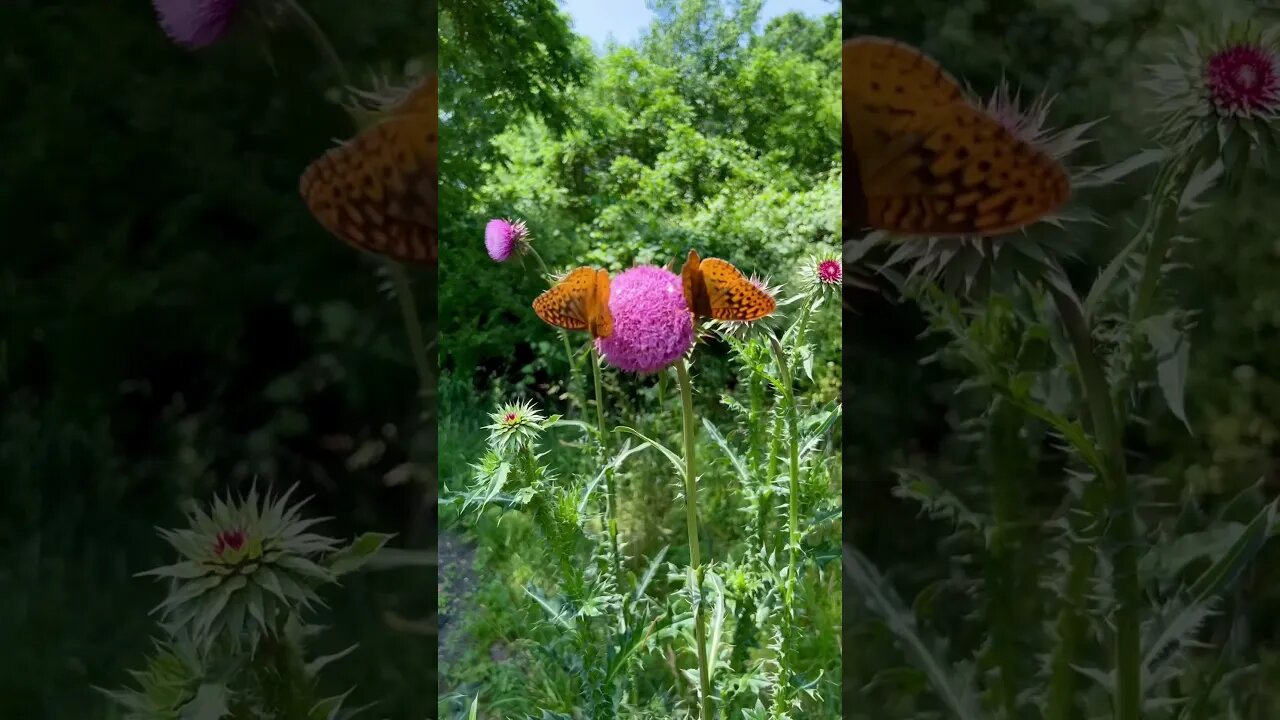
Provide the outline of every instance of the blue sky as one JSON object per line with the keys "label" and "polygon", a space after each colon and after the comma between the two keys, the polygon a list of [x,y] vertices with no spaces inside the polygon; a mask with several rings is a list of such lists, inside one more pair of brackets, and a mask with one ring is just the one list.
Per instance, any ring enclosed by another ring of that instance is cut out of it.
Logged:
{"label": "blue sky", "polygon": [[[598,51],[609,37],[623,44],[630,44],[636,40],[652,19],[652,13],[647,9],[645,0],[561,0],[562,7],[572,18],[575,31],[590,38]],[[828,0],[766,0],[761,15],[762,22],[791,11],[798,11],[806,15],[815,16],[828,14],[840,6]]]}

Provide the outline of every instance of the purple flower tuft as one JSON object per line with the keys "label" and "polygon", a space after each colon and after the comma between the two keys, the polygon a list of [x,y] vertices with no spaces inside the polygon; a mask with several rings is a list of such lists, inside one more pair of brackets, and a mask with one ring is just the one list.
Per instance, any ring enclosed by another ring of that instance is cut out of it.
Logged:
{"label": "purple flower tuft", "polygon": [[246,538],[245,533],[241,530],[235,529],[228,531],[221,531],[217,533],[214,551],[217,556],[221,557],[228,548],[233,551],[239,551],[244,545]]}
{"label": "purple flower tuft", "polygon": [[152,0],[158,14],[160,26],[173,41],[183,46],[194,49],[211,45],[221,38],[230,26],[239,7],[239,0]]}
{"label": "purple flower tuft", "polygon": [[1227,112],[1237,111],[1254,112],[1275,110],[1280,99],[1280,75],[1277,57],[1263,48],[1250,45],[1238,45],[1216,53],[1209,58],[1206,67],[1206,82],[1212,102],[1221,110]]}
{"label": "purple flower tuft", "polygon": [[503,262],[509,259],[521,242],[527,239],[528,232],[524,222],[513,222],[502,219],[493,219],[487,224],[485,232],[485,244],[489,255],[495,262]]}
{"label": "purple flower tuft", "polygon": [[595,340],[597,349],[608,363],[623,371],[647,373],[657,372],[671,365],[689,350],[694,340],[692,316],[686,303],[680,277],[664,269],[652,266],[638,266],[618,274],[611,282],[609,307],[613,318],[613,333],[608,337]]}
{"label": "purple flower tuft", "polygon": [[842,266],[840,261],[832,259],[825,259],[818,262],[817,272],[818,282],[825,284],[840,284],[842,280]]}

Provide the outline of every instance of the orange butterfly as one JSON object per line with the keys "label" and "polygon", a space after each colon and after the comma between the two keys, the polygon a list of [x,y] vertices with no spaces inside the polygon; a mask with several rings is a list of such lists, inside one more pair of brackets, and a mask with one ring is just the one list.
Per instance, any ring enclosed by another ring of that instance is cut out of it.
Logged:
{"label": "orange butterfly", "polygon": [[549,324],[567,330],[587,330],[594,338],[607,338],[613,333],[613,318],[609,308],[610,284],[609,274],[606,270],[587,267],[580,267],[572,271],[556,284],[533,301],[533,308],[538,317]]}
{"label": "orange butterfly", "polygon": [[300,192],[313,215],[328,231],[355,247],[401,261],[428,264],[437,262],[438,96],[437,77],[428,75],[382,121],[358,134],[354,139],[325,153],[305,170],[300,180]]}
{"label": "orange butterfly", "polygon": [[714,258],[701,259],[696,251],[691,250],[681,272],[685,298],[689,308],[696,317],[730,321],[754,321],[772,314],[777,307],[773,297],[747,279],[738,269],[726,261]]}
{"label": "orange butterfly", "polygon": [[967,100],[958,83],[933,60],[915,48],[895,41],[865,36],[847,41],[843,47],[843,85],[845,153],[845,220],[855,231],[870,228],[905,234],[939,236],[990,236],[1018,230],[1062,206],[1070,194],[1070,178],[1060,163],[1001,124],[996,118]]}

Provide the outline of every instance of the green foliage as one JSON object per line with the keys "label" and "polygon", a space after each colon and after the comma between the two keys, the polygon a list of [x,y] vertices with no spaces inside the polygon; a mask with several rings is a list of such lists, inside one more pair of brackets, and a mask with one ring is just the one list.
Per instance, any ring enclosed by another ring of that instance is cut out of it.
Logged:
{"label": "green foliage", "polygon": [[[530,84],[555,83],[563,91],[551,96],[562,104],[529,117],[525,105],[488,105],[474,115],[450,114],[442,134],[458,133],[468,140],[444,145],[444,173],[455,195],[442,205],[441,238],[445,281],[440,294],[441,307],[465,308],[484,296],[488,312],[447,312],[442,318],[442,367],[517,380],[530,371],[564,377],[562,362],[547,330],[527,309],[542,284],[536,272],[516,273],[492,264],[481,249],[482,228],[489,217],[515,216],[527,222],[536,248],[553,268],[590,263],[617,270],[639,263],[665,264],[696,248],[705,256],[728,257],[744,268],[784,268],[818,246],[834,247],[839,219],[839,60],[834,15],[815,20],[792,14],[774,21],[761,33],[746,31],[756,23],[750,6],[726,15],[720,3],[689,2],[662,11],[639,48],[616,47],[594,62],[593,73],[584,76],[585,59],[559,68],[560,76],[530,78]],[[511,90],[484,75],[459,98],[499,96]],[[479,174],[464,179],[449,172],[450,162],[478,164]],[[444,24],[445,47],[465,46],[467,35]],[[549,29],[542,39],[553,47],[574,44],[583,53],[582,41],[566,40]],[[549,22],[531,8],[516,28]],[[491,363],[497,356],[517,359],[502,368]],[[460,64],[476,50],[457,51]],[[526,339],[512,354],[512,338]]]}

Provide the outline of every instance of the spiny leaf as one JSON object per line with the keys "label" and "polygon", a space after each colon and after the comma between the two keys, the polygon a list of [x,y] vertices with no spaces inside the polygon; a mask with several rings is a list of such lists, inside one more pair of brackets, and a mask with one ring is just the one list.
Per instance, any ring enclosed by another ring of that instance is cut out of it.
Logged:
{"label": "spiny leaf", "polygon": [[647,445],[659,450],[669,461],[678,473],[683,473],[684,469],[683,461],[680,456],[656,441],[651,439],[638,431],[632,428],[625,426],[619,426],[617,430],[634,435]]}
{"label": "spiny leaf", "polygon": [[1199,577],[1190,589],[1191,603],[1201,603],[1223,592],[1235,581],[1260,550],[1273,531],[1278,503],[1274,501],[1259,512],[1257,516],[1249,523],[1239,538],[1223,556]]}
{"label": "spiny leaf", "polygon": [[348,546],[330,555],[327,563],[329,571],[338,576],[348,573],[360,568],[392,538],[393,534],[371,532],[360,535]]}
{"label": "spiny leaf", "polygon": [[971,671],[963,674],[925,642],[917,630],[915,619],[869,561],[852,547],[845,546],[843,559],[847,574],[868,608],[878,616],[894,634],[911,662],[925,674],[937,695],[959,720],[977,720],[987,718],[981,710],[981,703],[974,685]]}
{"label": "spiny leaf", "polygon": [[1140,327],[1149,340],[1156,357],[1158,385],[1171,412],[1192,432],[1185,410],[1185,388],[1189,364],[1190,340],[1178,326],[1178,318],[1176,313],[1167,313],[1149,318],[1141,323]]}

